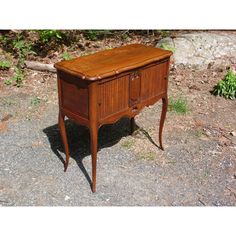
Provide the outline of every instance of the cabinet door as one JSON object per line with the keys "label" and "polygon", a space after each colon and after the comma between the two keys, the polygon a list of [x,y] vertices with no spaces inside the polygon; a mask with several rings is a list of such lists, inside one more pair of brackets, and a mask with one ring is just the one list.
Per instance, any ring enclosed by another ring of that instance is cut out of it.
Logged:
{"label": "cabinet door", "polygon": [[124,110],[128,108],[128,94],[129,80],[129,76],[124,76],[117,78],[103,82],[98,85],[98,114],[100,119],[105,119],[105,118],[115,114]]}
{"label": "cabinet door", "polygon": [[167,84],[168,80],[167,81],[168,65],[168,61],[167,61],[154,65],[150,66],[141,70],[141,100],[143,101],[154,97],[166,92],[167,88]]}

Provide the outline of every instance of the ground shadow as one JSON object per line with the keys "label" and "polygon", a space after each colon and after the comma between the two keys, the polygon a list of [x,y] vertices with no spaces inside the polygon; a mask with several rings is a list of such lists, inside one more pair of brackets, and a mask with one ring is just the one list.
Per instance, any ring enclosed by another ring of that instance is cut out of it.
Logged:
{"label": "ground shadow", "polygon": [[[79,125],[70,120],[66,120],[65,123],[67,134],[70,153],[70,157],[74,159],[82,172],[85,176],[91,187],[92,183],[91,179],[88,173],[83,164],[83,160],[86,156],[90,155],[90,137],[89,130],[87,127]],[[112,146],[119,142],[121,138],[130,135],[130,120],[127,118],[123,118],[114,124],[102,126],[99,130],[98,137],[98,151],[103,148]],[[43,131],[47,136],[52,150],[63,164],[65,163],[64,158],[66,158],[60,154],[64,153],[64,149],[59,130],[58,123],[54,125],[46,128]],[[149,140],[153,144],[158,147],[158,145],[151,139],[150,135],[146,131],[135,124],[135,130],[141,129],[140,130]]]}
{"label": "ground shadow", "polygon": [[[70,120],[66,120],[65,123],[67,134],[70,153],[70,157],[74,159],[81,170],[85,176],[91,187],[91,179],[88,173],[83,164],[83,158],[91,154],[90,151],[90,137],[89,130],[87,127],[79,125]],[[130,122],[128,118],[123,118],[116,123],[112,125],[106,125],[102,126],[99,130],[98,137],[98,151],[103,148],[112,146],[119,142],[121,138],[130,135]],[[57,124],[46,128],[43,131],[47,136],[52,150],[64,165],[64,156],[60,153],[64,153],[64,149],[60,134],[59,129]]]}

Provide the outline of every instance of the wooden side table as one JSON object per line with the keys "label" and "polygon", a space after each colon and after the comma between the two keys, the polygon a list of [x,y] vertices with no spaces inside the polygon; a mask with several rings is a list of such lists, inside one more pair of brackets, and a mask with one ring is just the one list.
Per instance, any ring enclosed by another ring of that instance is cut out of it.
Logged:
{"label": "wooden side table", "polygon": [[66,171],[69,161],[69,151],[64,120],[65,116],[80,124],[88,127],[90,131],[90,144],[92,159],[92,191],[96,192],[96,166],[97,160],[98,130],[102,125],[113,123],[125,116],[131,119],[131,133],[134,128],[134,117],[146,106],[152,105],[161,98],[163,103],[159,131],[159,138],[160,146],[163,150],[162,137],[162,132],[168,104],[167,96],[167,92],[169,65],[170,57],[173,54],[169,51],[139,44],[134,44],[108,50],[66,61],[62,61],[55,64],[57,70],[58,82],[59,106],[59,126],[64,146],[66,157],[64,171]]}

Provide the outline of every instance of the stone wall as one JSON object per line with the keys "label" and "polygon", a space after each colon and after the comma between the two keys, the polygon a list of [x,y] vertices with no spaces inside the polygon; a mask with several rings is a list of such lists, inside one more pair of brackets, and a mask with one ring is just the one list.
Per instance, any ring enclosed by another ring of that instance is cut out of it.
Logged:
{"label": "stone wall", "polygon": [[231,67],[236,65],[236,32],[220,32],[194,32],[192,33],[179,35],[174,38],[165,38],[158,42],[157,47],[159,47],[164,44],[174,48],[175,50],[173,58],[175,65],[180,67],[187,68],[204,69],[212,67]]}

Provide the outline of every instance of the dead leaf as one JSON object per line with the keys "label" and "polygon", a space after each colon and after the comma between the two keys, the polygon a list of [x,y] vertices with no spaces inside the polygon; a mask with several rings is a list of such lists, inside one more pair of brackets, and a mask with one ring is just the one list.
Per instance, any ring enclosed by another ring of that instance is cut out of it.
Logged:
{"label": "dead leaf", "polygon": [[12,117],[14,117],[10,114],[8,114],[4,116],[1,120],[3,122],[7,121],[8,120]]}
{"label": "dead leaf", "polygon": [[5,122],[0,121],[0,132],[4,132],[7,131],[8,127],[7,129],[7,123]]}

